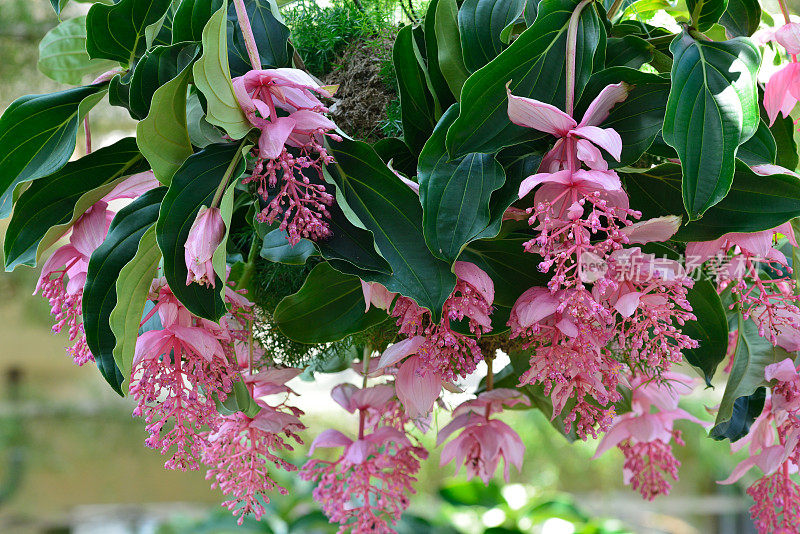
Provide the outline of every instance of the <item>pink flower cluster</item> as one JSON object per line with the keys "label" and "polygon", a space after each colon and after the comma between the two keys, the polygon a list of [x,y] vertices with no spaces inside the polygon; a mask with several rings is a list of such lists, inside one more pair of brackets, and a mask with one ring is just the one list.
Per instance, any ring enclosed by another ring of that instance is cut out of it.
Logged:
{"label": "pink flower cluster", "polygon": [[420,466],[420,461],[429,455],[423,447],[414,444],[404,430],[409,420],[397,402],[392,402],[395,392],[392,386],[384,384],[362,389],[344,383],[333,390],[332,397],[348,411],[359,415],[359,431],[355,440],[336,430],[330,429],[323,432],[313,441],[309,455],[318,447],[331,448],[343,447],[343,453],[334,461],[312,459],[305,464],[300,473],[301,478],[318,483],[313,493],[315,500],[321,503],[330,521],[340,525],[339,532],[368,533],[394,533],[391,527],[400,517],[409,504],[408,494],[415,492],[412,485]]}
{"label": "pink flower cluster", "polygon": [[287,231],[290,243],[295,244],[302,238],[317,240],[330,236],[330,229],[326,219],[330,217],[327,207],[335,200],[325,189],[321,167],[334,161],[323,145],[323,136],[341,140],[333,131],[337,126],[323,114],[328,111],[317,96],[331,97],[335,87],[321,87],[304,71],[288,68],[266,70],[253,70],[233,80],[234,91],[240,105],[250,123],[261,131],[258,146],[254,151],[257,157],[254,172],[243,183],[256,182],[258,193],[268,205],[259,213],[259,219],[270,224],[280,218],[280,228]]}
{"label": "pink flower cluster", "polygon": [[748,447],[749,456],[734,469],[731,475],[719,484],[731,484],[739,480],[748,471],[756,465],[764,475],[746,491],[755,500],[750,512],[760,532],[772,532],[786,534],[800,531],[800,486],[789,476],[797,472],[800,464],[800,377],[793,361],[788,358],[778,363],[769,365],[765,369],[765,379],[772,383],[771,397],[767,399],[761,415],[757,418],[744,438],[732,444],[731,448],[735,451]]}
{"label": "pink flower cluster", "polygon": [[570,410],[564,421],[567,429],[574,427],[580,438],[608,429],[614,414],[613,404],[622,398],[617,390],[622,372],[650,368],[656,377],[681,359],[681,349],[698,346],[679,330],[686,320],[694,320],[686,295],[693,282],[682,273],[678,262],[656,259],[637,248],[624,248],[627,244],[669,239],[678,229],[680,218],[668,217],[633,224],[642,215],[631,209],[617,173],[609,169],[601,149],[617,160],[621,157],[622,140],[615,130],[598,126],[608,117],[613,106],[627,98],[629,88],[624,82],[605,87],[590,104],[580,123],[552,105],[508,93],[508,115],[513,123],[556,136],[555,146],[544,157],[538,173],[524,179],[518,195],[523,200],[535,188],[533,206],[528,209],[529,223],[539,234],[525,244],[525,250],[541,256],[540,271],[553,273],[547,287],[531,287],[515,303],[508,323],[513,337],[523,337],[526,347],[533,347],[530,369],[521,375],[521,384],[540,383],[553,402],[553,418],[559,415],[571,399]]}
{"label": "pink flower cluster", "polygon": [[52,331],[57,334],[67,327],[70,342],[74,342],[72,346],[67,348],[67,352],[78,366],[95,359],[87,347],[82,319],[82,305],[83,291],[91,255],[104,241],[115,212],[109,209],[108,203],[114,200],[135,198],[159,185],[151,170],[128,177],[116,186],[111,192],[94,204],[74,222],[69,233],[69,243],[60,247],[48,258],[43,266],[34,294],[41,290],[43,297],[47,299],[51,307],[51,314],[57,319]]}
{"label": "pink flower cluster", "polygon": [[644,499],[653,500],[656,496],[668,494],[671,486],[666,477],[667,474],[677,481],[680,464],[673,454],[670,443],[673,439],[680,445],[684,445],[680,431],[673,429],[674,420],[685,419],[702,425],[706,424],[678,407],[680,396],[689,394],[695,385],[690,377],[677,373],[664,373],[659,382],[643,376],[631,380],[632,400],[632,411],[617,417],[599,444],[594,457],[598,457],[615,445],[623,452],[625,459],[623,470],[624,482],[640,492]]}
{"label": "pink flower cluster", "polygon": [[763,103],[770,119],[770,126],[774,123],[779,113],[787,118],[800,99],[800,65],[797,61],[797,55],[800,51],[800,24],[790,22],[787,17],[785,25],[770,33],[769,40],[774,40],[786,50],[790,57],[790,62],[784,67],[773,75],[766,84]]}

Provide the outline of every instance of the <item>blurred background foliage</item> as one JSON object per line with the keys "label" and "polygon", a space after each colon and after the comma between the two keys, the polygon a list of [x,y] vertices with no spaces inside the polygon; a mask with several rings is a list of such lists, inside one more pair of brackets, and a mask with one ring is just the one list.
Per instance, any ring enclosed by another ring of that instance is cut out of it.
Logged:
{"label": "blurred background foliage", "polygon": [[[163,534],[243,532],[284,533],[335,533],[313,502],[308,484],[290,475],[279,474],[290,494],[273,498],[267,520],[236,527],[234,518],[217,506],[223,496],[211,490],[202,473],[165,472],[160,455],[142,446],[145,435],[141,421],[130,417],[132,403],[111,393],[91,365],[78,369],[64,353],[66,337],[51,335],[49,311],[43,298],[30,296],[38,273],[22,267],[14,272],[0,274],[0,532],[158,533]],[[433,454],[423,466],[409,513],[398,527],[398,533],[486,533],[599,534],[624,532],[715,533],[752,532],[746,511],[749,504],[741,486],[721,487],[713,481],[725,478],[740,457],[730,456],[728,445],[707,439],[704,430],[694,424],[681,427],[687,445],[676,450],[683,467],[671,495],[648,504],[622,484],[622,455],[615,450],[591,461],[597,442],[569,444],[537,410],[507,412],[502,418],[517,430],[528,447],[522,473],[512,472],[509,485],[470,483],[452,475],[453,465],[439,467],[434,431],[421,438]],[[399,21],[406,22],[424,12],[424,0],[359,0],[334,0],[328,3],[300,0],[283,5],[283,13],[293,32],[293,43],[311,72],[325,82],[341,85],[334,118],[346,132],[372,141],[401,133],[390,47]],[[22,94],[51,92],[65,87],[37,72],[38,40],[58,22],[48,0],[0,0],[0,112]],[[355,377],[350,371],[334,374],[317,374],[317,383],[300,383],[300,405],[306,409],[307,443],[321,430],[329,426],[352,431],[356,421],[328,399],[332,385]],[[134,124],[123,109],[99,105],[91,116],[96,146],[103,146],[132,133]],[[291,285],[291,274],[271,272],[267,265],[258,275],[265,293],[274,297]],[[686,408],[699,417],[717,402],[714,390],[704,390],[689,399]],[[85,14],[89,4],[72,1],[62,15],[64,19]],[[435,413],[434,430],[448,422],[447,411]],[[290,460],[299,465],[303,463],[307,447],[300,447]],[[84,152],[80,135],[78,153]],[[0,237],[6,224],[0,220]]]}

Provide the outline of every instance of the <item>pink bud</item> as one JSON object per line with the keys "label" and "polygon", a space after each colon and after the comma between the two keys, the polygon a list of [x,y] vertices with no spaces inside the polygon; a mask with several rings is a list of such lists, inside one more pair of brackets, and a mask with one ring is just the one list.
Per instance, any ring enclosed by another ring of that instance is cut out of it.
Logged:
{"label": "pink bud", "polygon": [[215,287],[215,276],[212,261],[213,254],[222,241],[225,233],[225,226],[218,208],[208,208],[202,207],[199,212],[190,230],[185,246],[185,260],[188,271],[186,284],[189,285],[193,282],[203,285]]}

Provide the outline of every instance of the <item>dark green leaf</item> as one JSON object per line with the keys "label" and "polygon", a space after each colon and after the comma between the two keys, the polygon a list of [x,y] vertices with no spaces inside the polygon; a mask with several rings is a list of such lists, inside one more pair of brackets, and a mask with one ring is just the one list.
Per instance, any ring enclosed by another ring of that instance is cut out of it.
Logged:
{"label": "dark green leaf", "polygon": [[719,364],[726,357],[728,338],[728,324],[726,314],[714,285],[706,279],[696,280],[688,295],[688,300],[698,321],[687,321],[682,328],[682,332],[700,343],[697,349],[684,349],[684,355],[687,361],[701,371],[707,385],[711,386],[711,380]]}
{"label": "dark green leaf", "polygon": [[[565,100],[565,68],[564,61],[568,21],[580,0],[543,0],[539,6],[539,15],[533,25],[526,30],[505,50],[487,65],[476,72],[465,82],[462,90],[460,115],[447,133],[447,150],[453,157],[475,152],[491,153],[501,148],[541,136],[540,132],[512,124],[508,118],[506,84],[511,81],[509,88],[514,95],[536,99],[563,108]],[[592,70],[596,54],[602,58],[605,50],[605,31],[596,6],[590,3],[581,14],[577,34],[575,91],[576,99],[580,96]]]}
{"label": "dark green leaf", "polygon": [[733,184],[730,191],[723,201],[712,208],[699,221],[687,222],[680,196],[681,179],[680,166],[673,164],[663,164],[643,172],[633,173],[621,173],[633,208],[642,211],[644,219],[667,215],[684,215],[684,223],[673,238],[682,241],[710,241],[730,232],[755,232],[773,228],[795,217],[800,215],[800,180],[790,175],[775,174],[766,176],[757,175],[742,162],[737,161]]}
{"label": "dark green leaf", "polygon": [[438,58],[438,63],[444,77],[456,101],[460,101],[461,90],[470,73],[465,66],[458,25],[458,6],[456,0],[437,0],[435,13],[434,30],[436,38]]}
{"label": "dark green leaf", "polygon": [[423,208],[423,230],[426,242],[433,255],[452,264],[467,244],[476,239],[494,237],[499,230],[503,213],[490,213],[490,197],[505,183],[505,173],[502,167],[491,154],[471,154],[452,160],[448,156],[445,145],[446,132],[458,115],[458,104],[453,104],[442,117],[420,155],[419,164],[420,201]]}
{"label": "dark green leaf", "polygon": [[793,171],[797,169],[799,160],[797,145],[794,138],[795,129],[794,122],[791,117],[783,117],[779,115],[773,124],[770,128],[777,146],[777,153],[776,164]]}
{"label": "dark green leaf", "polygon": [[772,346],[769,341],[759,336],[757,325],[751,320],[745,320],[740,313],[738,321],[738,341],[732,370],[729,376],[714,426],[709,434],[716,439],[724,439],[731,430],[729,424],[733,415],[735,402],[742,397],[748,397],[756,393],[757,389],[768,385],[765,378],[765,369],[767,365],[777,363],[793,356],[782,348]]}
{"label": "dark green leaf", "polygon": [[633,35],[628,35],[620,38],[614,37],[609,37],[607,41],[606,58],[606,67],[621,66],[639,69],[643,64],[648,63],[653,60],[653,55],[654,47],[640,37]]}
{"label": "dark green leaf", "polygon": [[[218,320],[225,312],[225,306],[219,294],[224,282],[217,277],[214,289],[194,283],[186,286],[187,270],[184,254],[184,248],[189,232],[199,210],[203,206],[209,206],[217,188],[226,176],[230,176],[230,182],[235,181],[244,172],[244,162],[238,157],[239,143],[229,143],[209,146],[189,157],[174,175],[163,201],[156,228],[157,241],[164,258],[164,274],[172,292],[195,315],[212,320]],[[235,157],[239,162],[232,166]]]}
{"label": "dark green leaf", "polygon": [[350,334],[362,331],[387,319],[386,313],[375,308],[365,313],[365,303],[360,282],[358,277],[341,273],[326,263],[319,263],[309,274],[304,284],[298,292],[283,299],[276,308],[273,316],[276,324],[283,334],[296,341],[303,343],[321,343],[337,341]]}
{"label": "dark green leaf", "polygon": [[370,146],[361,142],[345,140],[339,143],[331,143],[332,154],[336,160],[328,169],[341,194],[339,202],[344,201],[367,229],[373,233],[376,246],[391,267],[392,276],[376,274],[368,280],[380,282],[390,290],[414,299],[419,305],[430,310],[437,321],[443,304],[454,288],[455,278],[449,269],[449,265],[435,258],[425,245],[422,229],[422,211],[417,195],[388,168]]}
{"label": "dark green leaf", "polygon": [[762,120],[760,120],[758,128],[754,135],[739,147],[737,157],[749,165],[774,164],[777,156],[777,149],[776,142],[767,124]]}
{"label": "dark green leaf", "polygon": [[126,65],[131,65],[147,48],[145,33],[147,27],[162,20],[173,0],[121,0],[114,5],[94,4],[90,9],[87,16],[87,38],[86,47],[90,57],[114,60]]}
{"label": "dark green leaf", "polygon": [[440,113],[455,102],[454,94],[451,90],[439,64],[439,44],[436,33],[436,14],[439,0],[431,0],[426,11],[423,26],[429,88],[437,104]]}
{"label": "dark green leaf", "polygon": [[756,84],[756,76],[760,63],[760,55],[757,48],[746,38],[737,38],[726,42],[697,41],[684,31],[670,45],[674,60],[671,76],[672,82],[663,129],[664,140],[678,152],[683,168],[683,201],[691,220],[699,219],[709,209],[725,197],[732,183],[737,150],[739,146],[756,132],[759,120]]}
{"label": "dark green leaf", "polygon": [[118,393],[123,394],[121,386],[125,379],[115,363],[113,353],[116,341],[109,322],[110,315],[117,302],[116,283],[121,269],[134,258],[138,249],[140,239],[145,232],[158,218],[160,203],[166,192],[166,188],[157,188],[146,193],[121,210],[114,218],[104,242],[93,252],[89,262],[82,304],[83,322],[87,345],[95,358],[98,368],[105,379]]}
{"label": "dark green leaf", "polygon": [[606,128],[612,128],[620,134],[624,143],[619,163],[611,156],[606,157],[610,167],[629,165],[637,161],[652,144],[662,127],[664,119],[664,112],[670,88],[669,80],[655,74],[642,72],[628,67],[612,67],[592,75],[576,108],[576,116],[582,116],[592,101],[607,85],[622,82],[627,83],[632,87],[626,99],[613,107],[608,117],[601,125]]}
{"label": "dark green leaf", "polygon": [[526,4],[525,0],[465,0],[458,11],[458,22],[465,65],[472,72],[476,71],[493,59],[503,50],[503,44],[500,37],[503,30],[518,19],[522,13]]}
{"label": "dark green leaf", "polygon": [[331,216],[329,220],[332,235],[329,239],[315,243],[321,255],[330,262],[333,267],[345,273],[364,277],[368,276],[367,272],[380,273],[391,275],[392,269],[383,257],[376,250],[374,238],[370,231],[358,227],[349,221],[339,205],[335,203],[327,209]]}
{"label": "dark green leaf", "polygon": [[415,44],[411,26],[406,26],[399,31],[393,49],[393,62],[397,75],[404,139],[407,145],[415,152],[419,152],[432,132],[436,122],[433,98],[428,89],[425,75],[417,59],[414,48]]}
{"label": "dark green leaf", "polygon": [[402,139],[395,137],[391,137],[378,140],[373,146],[375,150],[387,165],[391,164],[392,168],[408,176],[415,176],[417,172],[417,163],[418,156],[412,153],[408,146]]}
{"label": "dark green leaf", "polygon": [[749,37],[758,29],[761,18],[761,9],[758,0],[728,0],[726,9],[719,21],[726,29],[728,34],[732,37]]}
{"label": "dark green leaf", "polygon": [[172,39],[173,43],[177,43],[187,41],[200,41],[202,37],[202,31],[212,14],[218,10],[222,4],[222,0],[182,0],[176,11],[172,28]]}
{"label": "dark green leaf", "polygon": [[10,214],[14,189],[21,183],[37,179],[55,172],[66,164],[74,152],[78,127],[84,115],[102,96],[103,83],[42,95],[28,95],[15,100],[5,111],[0,119],[0,144],[3,148],[0,158],[0,220]]}
{"label": "dark green leaf", "polygon": [[267,233],[262,240],[262,246],[260,252],[261,257],[270,261],[292,265],[300,265],[304,264],[309,256],[313,255],[315,251],[313,242],[302,238],[297,244],[293,246],[289,243],[287,232],[278,228],[276,223],[276,227]]}
{"label": "dark green leaf", "polygon": [[732,413],[730,420],[714,426],[710,432],[710,437],[719,440],[727,439],[733,442],[738,440],[747,435],[753,422],[762,413],[766,395],[766,388],[760,386],[752,395],[739,397],[734,401]]}
{"label": "dark green leaf", "polygon": [[69,2],[69,0],[50,0],[51,5],[57,16],[60,18],[61,13],[64,8]]}
{"label": "dark green leaf", "polygon": [[12,270],[19,265],[35,266],[38,258],[37,250],[44,237],[52,227],[71,222],[77,202],[85,194],[92,190],[116,181],[120,177],[145,170],[147,166],[137,148],[135,138],[125,138],[113,145],[102,148],[80,159],[69,163],[52,175],[34,182],[17,200],[13,214],[5,234],[4,253],[6,270]]}
{"label": "dark green leaf", "polygon": [[[262,68],[266,69],[287,67],[291,66],[291,56],[288,45],[289,30],[282,22],[276,5],[271,0],[245,0],[245,5],[257,46]],[[228,7],[227,17],[228,59],[231,76],[236,77],[244,74],[253,69],[248,56],[243,35],[239,27],[234,5],[232,1]]]}
{"label": "dark green leaf", "polygon": [[686,0],[687,7],[691,17],[692,22],[699,31],[707,31],[717,22],[726,10],[728,4],[728,0]]}

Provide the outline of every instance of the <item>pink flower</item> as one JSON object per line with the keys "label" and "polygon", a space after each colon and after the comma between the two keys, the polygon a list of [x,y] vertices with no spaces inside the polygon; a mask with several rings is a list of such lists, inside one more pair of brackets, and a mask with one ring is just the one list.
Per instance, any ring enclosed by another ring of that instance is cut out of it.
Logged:
{"label": "pink flower", "polygon": [[[598,457],[612,447],[617,446],[625,455],[624,482],[640,492],[644,499],[651,500],[659,495],[668,494],[671,487],[665,475],[677,480],[679,463],[673,455],[670,444],[673,438],[678,444],[683,445],[679,432],[672,427],[675,420],[686,419],[702,425],[708,425],[677,406],[679,396],[691,392],[693,382],[689,377],[675,373],[665,373],[660,382],[642,377],[632,380],[632,411],[616,418],[598,445],[594,458]],[[651,407],[659,410],[651,413]]]}
{"label": "pink flower", "polygon": [[379,309],[388,310],[397,294],[388,291],[384,286],[379,283],[373,282],[366,282],[361,280],[362,291],[363,293],[366,305],[365,312],[369,311],[371,304]]}
{"label": "pink flower", "polygon": [[215,287],[215,275],[212,260],[214,253],[222,241],[225,235],[225,225],[222,219],[219,208],[214,207],[210,208],[201,207],[190,230],[185,245],[185,263],[188,271],[186,285],[196,282],[200,285]]}
{"label": "pink flower", "polygon": [[543,160],[540,168],[547,172],[556,172],[567,167],[568,160],[575,156],[591,169],[604,171],[609,169],[598,147],[602,148],[619,161],[622,148],[622,140],[618,133],[610,128],[598,127],[608,116],[612,107],[627,98],[629,86],[623,82],[605,87],[592,102],[588,108],[581,122],[577,123],[572,117],[554,106],[533,99],[514,96],[508,91],[508,114],[511,121],[520,126],[531,128],[554,135],[559,140]]}
{"label": "pink flower", "polygon": [[791,57],[790,63],[774,74],[767,83],[765,88],[764,105],[770,119],[771,127],[780,112],[786,118],[791,113],[800,98],[800,65],[796,60],[796,56],[800,51],[800,24],[790,22],[775,31],[768,40],[775,40],[788,51]]}
{"label": "pink flower", "polygon": [[468,480],[477,475],[486,485],[494,475],[500,460],[504,460],[504,477],[507,483],[509,479],[509,466],[513,465],[520,471],[525,448],[516,432],[500,420],[490,418],[491,414],[502,411],[502,405],[511,406],[519,402],[530,404],[529,400],[516,390],[498,389],[481,393],[477,399],[465,402],[453,411],[453,420],[440,431],[437,438],[437,446],[442,445],[456,430],[463,429],[459,436],[448,443],[442,450],[440,465],[445,465],[456,459],[456,475],[462,464],[466,467]]}
{"label": "pink flower", "polygon": [[[330,217],[327,207],[333,203],[333,196],[327,192],[321,168],[333,160],[323,145],[323,136],[341,140],[333,131],[336,125],[322,114],[328,111],[316,96],[331,97],[330,87],[321,87],[306,73],[297,69],[283,68],[267,70],[255,70],[233,80],[234,91],[241,108],[252,125],[261,130],[254,173],[242,183],[257,182],[257,191],[268,204],[257,217],[263,222],[272,223],[280,217],[280,229],[287,231],[290,243],[294,245],[302,238],[317,240],[328,237],[331,231],[325,219]],[[316,181],[311,180],[311,171],[316,175]]]}

